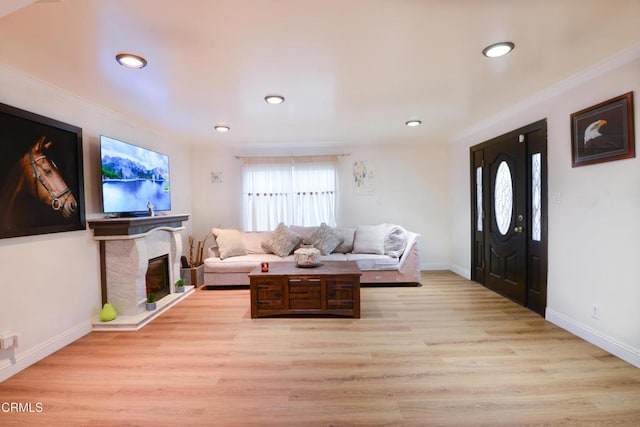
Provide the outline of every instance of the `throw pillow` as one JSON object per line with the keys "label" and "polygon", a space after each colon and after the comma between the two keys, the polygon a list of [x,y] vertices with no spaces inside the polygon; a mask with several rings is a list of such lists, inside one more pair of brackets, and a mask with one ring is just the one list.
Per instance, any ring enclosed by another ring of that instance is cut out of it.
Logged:
{"label": "throw pillow", "polygon": [[295,247],[302,239],[302,237],[288,228],[284,223],[280,223],[273,232],[271,238],[264,242],[262,245],[264,249],[281,257],[285,257],[289,255]]}
{"label": "throw pillow", "polygon": [[247,252],[242,240],[240,231],[233,229],[225,229],[213,228],[212,231],[216,241],[220,255],[220,260],[234,256],[246,255]]}
{"label": "throw pillow", "polygon": [[406,229],[401,226],[393,224],[388,224],[387,233],[384,240],[384,246],[385,254],[392,257],[399,258],[403,253],[406,246],[407,240],[407,233]]}
{"label": "throw pillow", "polygon": [[242,241],[246,249],[247,254],[264,254],[265,252],[264,248],[262,247],[262,243],[270,238],[273,233],[261,231],[259,232],[243,232],[241,236],[242,237]]}
{"label": "throw pillow", "polygon": [[343,240],[334,250],[333,252],[338,253],[350,253],[353,251],[353,247],[356,228],[335,228],[340,234]]}
{"label": "throw pillow", "polygon": [[384,246],[384,242],[387,231],[387,224],[380,224],[378,225],[361,225],[357,227],[355,235],[353,253],[381,254],[379,255],[385,254]]}
{"label": "throw pillow", "polygon": [[295,233],[301,236],[302,238],[301,244],[311,244],[309,240],[312,233],[318,230],[319,227],[315,226],[302,226],[292,225],[288,228]]}
{"label": "throw pillow", "polygon": [[311,235],[309,238],[309,243],[319,250],[322,255],[327,255],[334,251],[337,246],[343,241],[341,234],[336,229],[332,228],[325,223],[322,223]]}

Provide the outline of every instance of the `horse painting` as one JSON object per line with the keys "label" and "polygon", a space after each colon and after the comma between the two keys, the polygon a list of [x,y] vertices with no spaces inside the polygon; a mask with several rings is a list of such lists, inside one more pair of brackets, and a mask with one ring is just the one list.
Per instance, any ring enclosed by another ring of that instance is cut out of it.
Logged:
{"label": "horse painting", "polygon": [[13,166],[7,175],[0,194],[0,229],[11,230],[39,225],[52,225],[78,220],[78,204],[74,195],[62,176],[54,162],[47,157],[47,151],[54,143],[42,135]]}

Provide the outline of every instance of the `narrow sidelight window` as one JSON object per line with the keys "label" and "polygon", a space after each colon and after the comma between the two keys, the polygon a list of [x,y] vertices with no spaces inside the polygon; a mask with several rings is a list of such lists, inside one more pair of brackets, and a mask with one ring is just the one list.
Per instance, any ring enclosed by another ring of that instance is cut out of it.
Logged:
{"label": "narrow sidelight window", "polygon": [[532,220],[532,240],[537,241],[541,241],[541,164],[541,153],[534,153],[531,158],[532,187],[531,198],[532,196],[531,204],[532,210],[531,214]]}
{"label": "narrow sidelight window", "polygon": [[476,189],[477,211],[477,231],[483,231],[483,214],[482,205],[483,201],[482,196],[482,167],[476,167]]}

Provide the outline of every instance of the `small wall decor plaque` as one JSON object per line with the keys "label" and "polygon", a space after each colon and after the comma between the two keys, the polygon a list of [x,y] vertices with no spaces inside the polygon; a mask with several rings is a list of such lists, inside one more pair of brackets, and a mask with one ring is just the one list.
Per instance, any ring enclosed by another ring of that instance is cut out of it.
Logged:
{"label": "small wall decor plaque", "polygon": [[211,172],[211,182],[215,184],[217,184],[222,183],[223,179],[223,173],[220,171],[213,171],[215,172]]}

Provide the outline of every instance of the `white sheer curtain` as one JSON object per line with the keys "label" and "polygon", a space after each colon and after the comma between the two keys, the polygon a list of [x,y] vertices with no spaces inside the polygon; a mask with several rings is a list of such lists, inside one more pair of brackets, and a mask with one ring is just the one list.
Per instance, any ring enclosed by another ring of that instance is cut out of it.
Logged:
{"label": "white sheer curtain", "polygon": [[324,222],[335,227],[335,200],[337,160],[336,156],[309,156],[307,157],[289,157],[245,158],[243,168],[243,196],[244,228],[248,231],[261,231],[274,229],[281,222],[290,225],[313,226]]}
{"label": "white sheer curtain", "polygon": [[294,215],[293,219],[295,225],[319,225],[324,222],[331,226],[335,226],[335,198],[337,162],[335,156],[317,156],[312,157],[296,157],[293,165],[294,175],[294,192],[293,197],[294,207],[293,211]]}
{"label": "white sheer curtain", "polygon": [[243,196],[244,226],[246,231],[261,231],[272,230],[280,222],[289,223],[293,216],[291,203],[293,183],[291,157],[275,157],[271,158],[244,158],[243,175]]}

